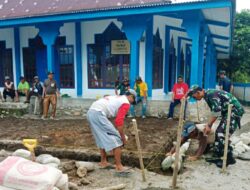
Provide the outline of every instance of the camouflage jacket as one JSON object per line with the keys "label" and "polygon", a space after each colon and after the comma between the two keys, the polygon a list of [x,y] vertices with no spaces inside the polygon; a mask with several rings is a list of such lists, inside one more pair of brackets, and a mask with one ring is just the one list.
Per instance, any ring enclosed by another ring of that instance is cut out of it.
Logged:
{"label": "camouflage jacket", "polygon": [[228,107],[229,104],[233,104],[233,106],[232,111],[233,115],[240,117],[244,114],[244,109],[236,97],[235,97],[231,94],[225,91],[221,90],[210,89],[210,90],[205,91],[205,95],[204,98],[211,110],[214,116],[218,116],[227,117]]}

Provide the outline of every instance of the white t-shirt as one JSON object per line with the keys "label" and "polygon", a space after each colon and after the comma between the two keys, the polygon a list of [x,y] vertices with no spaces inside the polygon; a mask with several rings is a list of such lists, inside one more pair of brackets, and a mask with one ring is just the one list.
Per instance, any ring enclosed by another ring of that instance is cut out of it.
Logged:
{"label": "white t-shirt", "polygon": [[126,96],[124,95],[120,96],[107,96],[96,101],[91,105],[90,109],[98,111],[100,111],[108,117],[114,117],[116,116],[119,109],[123,104],[130,104]]}
{"label": "white t-shirt", "polygon": [[[215,139],[215,131],[213,126],[211,129],[211,131],[208,135],[207,139],[207,143],[210,144],[214,143]],[[206,126],[206,124],[196,124],[196,126],[198,130],[198,131],[203,133]]]}

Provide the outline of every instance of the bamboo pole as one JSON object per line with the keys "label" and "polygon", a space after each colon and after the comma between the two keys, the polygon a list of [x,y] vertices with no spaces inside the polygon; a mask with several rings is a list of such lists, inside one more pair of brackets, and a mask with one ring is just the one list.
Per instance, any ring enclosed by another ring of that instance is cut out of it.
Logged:
{"label": "bamboo pole", "polygon": [[177,184],[178,167],[179,159],[179,154],[181,143],[181,135],[183,128],[183,124],[184,110],[186,99],[182,99],[181,101],[181,105],[180,112],[178,128],[177,135],[177,141],[175,155],[174,169],[173,173],[172,188],[175,189]]}
{"label": "bamboo pole", "polygon": [[197,99],[196,103],[197,107],[197,116],[198,122],[200,122],[200,118],[199,109],[199,101]]}
{"label": "bamboo pole", "polygon": [[146,178],[144,166],[142,155],[142,152],[140,143],[138,129],[136,119],[133,119],[132,121],[135,133],[135,137],[137,146],[139,159],[140,165],[141,170],[142,174],[143,181],[146,182]]}
{"label": "bamboo pole", "polygon": [[226,128],[225,141],[224,150],[223,163],[222,172],[225,172],[226,170],[227,155],[228,151],[229,137],[229,130],[230,126],[231,114],[233,105],[231,104],[229,104],[228,109],[227,123]]}

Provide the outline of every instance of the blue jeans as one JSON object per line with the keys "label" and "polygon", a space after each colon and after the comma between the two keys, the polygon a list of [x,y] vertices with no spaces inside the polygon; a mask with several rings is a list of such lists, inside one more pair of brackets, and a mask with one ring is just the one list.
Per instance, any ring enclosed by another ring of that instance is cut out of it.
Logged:
{"label": "blue jeans", "polygon": [[[173,103],[172,101],[170,105],[168,117],[173,118],[174,110],[175,106],[176,106],[181,103],[181,100],[179,99],[175,99]],[[184,120],[186,116],[186,110],[187,102],[185,102],[184,113]]]}
{"label": "blue jeans", "polygon": [[[144,97],[142,96],[138,97],[136,99],[137,104],[141,102],[142,102],[142,116],[146,116],[147,101],[144,101]],[[136,116],[135,115],[134,105],[131,105],[130,109],[130,113],[132,116]]]}

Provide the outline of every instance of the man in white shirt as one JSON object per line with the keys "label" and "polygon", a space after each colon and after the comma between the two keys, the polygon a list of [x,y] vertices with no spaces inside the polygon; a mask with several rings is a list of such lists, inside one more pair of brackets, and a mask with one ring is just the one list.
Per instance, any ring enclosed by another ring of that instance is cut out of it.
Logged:
{"label": "man in white shirt", "polygon": [[[119,96],[106,96],[94,102],[91,106],[87,114],[87,119],[90,125],[91,130],[97,145],[100,149],[101,157],[101,161],[99,164],[101,168],[107,168],[112,165],[107,161],[107,157],[106,152],[113,151],[115,159],[116,171],[120,173],[127,172],[127,169],[125,169],[121,162],[121,147],[126,144],[126,140],[125,135],[123,131],[124,119],[126,115],[130,108],[130,104],[135,104],[136,94],[135,90],[129,89],[125,95]],[[116,117],[115,122],[115,127],[109,120],[110,117]]]}

